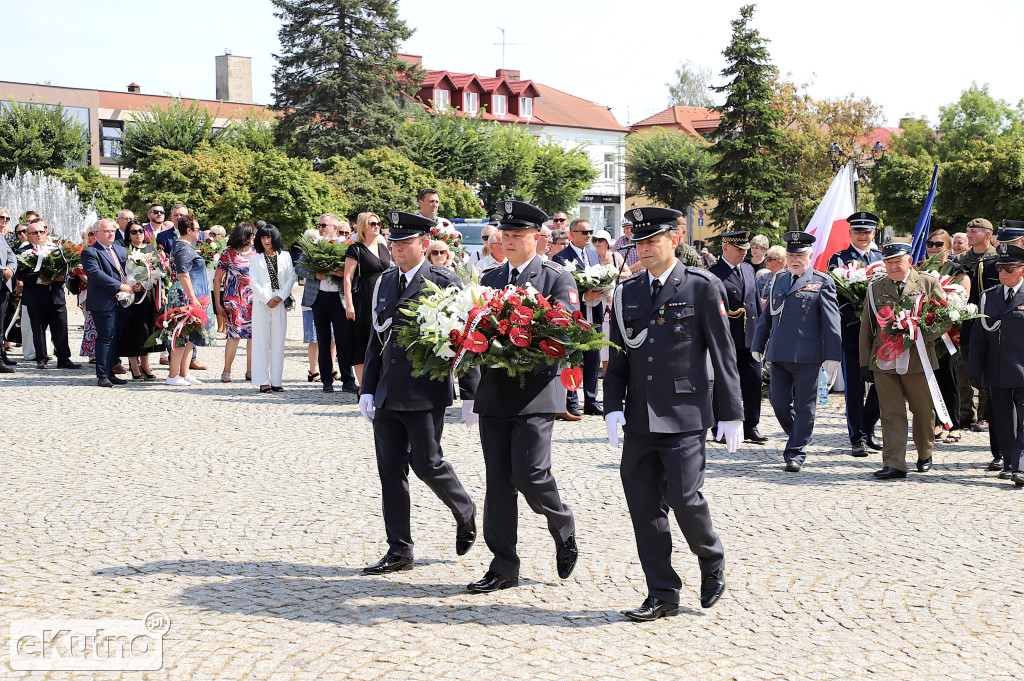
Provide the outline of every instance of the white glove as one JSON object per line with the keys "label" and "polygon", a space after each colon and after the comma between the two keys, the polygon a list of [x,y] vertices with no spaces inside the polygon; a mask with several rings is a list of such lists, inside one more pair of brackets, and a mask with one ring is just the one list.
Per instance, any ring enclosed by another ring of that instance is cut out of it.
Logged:
{"label": "white glove", "polygon": [[760,364],[763,360],[763,354],[759,352],[753,351],[751,351],[751,356]]}
{"label": "white glove", "polygon": [[822,367],[828,376],[828,384],[830,390],[833,385],[837,377],[841,364],[841,362],[837,360],[824,360]]}
{"label": "white glove", "polygon": [[733,421],[719,421],[717,434],[715,440],[721,440],[724,434],[726,448],[729,453],[734,453],[738,450],[742,440],[742,432],[743,420],[735,420]]}
{"label": "white glove", "polygon": [[373,413],[372,415],[374,395],[370,394],[364,394],[360,396],[359,403],[359,408],[360,412],[367,421],[372,423],[373,419]]}
{"label": "white glove", "polygon": [[462,404],[462,419],[464,424],[470,429],[476,426],[479,420],[479,416],[474,411],[474,400],[464,400]]}
{"label": "white glove", "polygon": [[624,426],[626,423],[623,411],[614,411],[609,413],[605,416],[609,445],[618,445],[619,441],[617,426],[620,425]]}

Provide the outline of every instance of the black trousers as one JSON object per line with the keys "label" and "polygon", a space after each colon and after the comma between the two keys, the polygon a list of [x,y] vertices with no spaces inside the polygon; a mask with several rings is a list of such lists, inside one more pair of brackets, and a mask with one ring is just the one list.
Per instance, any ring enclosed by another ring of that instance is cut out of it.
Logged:
{"label": "black trousers", "polygon": [[31,322],[36,361],[43,361],[48,354],[45,331],[49,329],[57,361],[70,361],[71,353],[68,340],[67,314],[65,305],[56,305],[51,301],[41,304],[28,305]]}
{"label": "black trousers", "polygon": [[113,369],[118,362],[117,351],[119,340],[128,318],[129,311],[118,304],[114,309],[106,311],[96,311],[92,313],[97,335],[95,347],[95,366],[97,378],[107,377],[112,379],[115,375]]}
{"label": "black trousers", "polygon": [[5,339],[6,341],[7,310],[11,296],[1,275],[0,278],[0,357],[7,358]]}
{"label": "black trousers", "polygon": [[869,434],[873,433],[880,417],[878,397],[874,383],[865,391],[865,384],[859,373],[860,362],[859,357],[859,325],[849,326],[844,323],[842,334],[842,345],[843,355],[842,364],[848,433],[851,444],[865,443]]}
{"label": "black trousers", "polygon": [[[347,318],[339,293],[320,291],[311,307],[318,340],[332,338],[332,328],[340,379],[344,383],[355,383],[355,376],[351,365],[342,364],[342,345],[349,341],[348,336],[349,331],[346,327]],[[318,363],[321,380],[325,386],[332,386],[334,381],[332,374],[334,364],[329,343],[321,342],[318,357]]]}
{"label": "black trousers", "polygon": [[998,449],[993,451],[994,455],[1002,458],[1003,470],[1021,473],[1021,455],[1024,450],[1024,388],[990,388],[991,419],[989,423],[990,434]]}
{"label": "black trousers", "polygon": [[479,425],[486,470],[486,490],[483,519],[483,532],[486,544],[494,555],[489,570],[508,576],[519,576],[520,560],[516,552],[518,519],[518,493],[522,493],[532,510],[546,517],[549,533],[559,546],[575,532],[574,518],[571,509],[561,501],[556,482],[550,470],[551,464],[550,448],[554,414],[531,414],[506,417],[480,416]]}
{"label": "black trousers", "polygon": [[[737,369],[739,374],[741,394],[744,414],[744,432],[747,433],[759,424],[761,410],[762,388],[762,375],[761,364],[754,359],[749,349],[736,348]],[[719,421],[719,392],[716,388],[712,393],[712,405],[715,421]]]}
{"label": "black trousers", "polygon": [[667,434],[638,433],[625,430],[620,474],[635,535],[639,558],[646,578],[648,595],[678,604],[681,579],[672,566],[672,539],[668,516],[671,509],[691,552],[697,556],[702,575],[718,570],[724,560],[724,550],[720,539],[713,529],[708,505],[700,490],[704,483],[706,430]]}
{"label": "black trousers", "polygon": [[382,487],[382,506],[389,552],[413,558],[413,543],[410,524],[411,507],[408,476],[410,468],[452,512],[457,522],[466,522],[472,517],[475,507],[451,465],[444,460],[440,442],[444,425],[445,408],[426,411],[396,411],[380,408],[374,411],[373,425],[378,471]]}

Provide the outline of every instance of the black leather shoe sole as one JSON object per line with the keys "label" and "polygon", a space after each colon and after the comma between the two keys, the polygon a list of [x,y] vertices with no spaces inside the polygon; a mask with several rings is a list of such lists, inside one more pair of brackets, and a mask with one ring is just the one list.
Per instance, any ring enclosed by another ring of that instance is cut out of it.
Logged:
{"label": "black leather shoe sole", "polygon": [[886,480],[905,479],[907,476],[907,472],[896,469],[884,469],[873,474],[875,478],[881,480]]}
{"label": "black leather shoe sole", "polygon": [[378,563],[367,567],[362,570],[362,574],[373,575],[382,575],[402,571],[411,571],[414,567],[412,559],[402,559],[384,564],[384,560]]}
{"label": "black leather shoe sole", "polygon": [[621,611],[621,614],[632,621],[645,622],[653,621],[662,617],[673,617],[679,615],[678,604],[671,604],[667,603],[654,608],[641,608],[634,610],[629,610]]}
{"label": "black leather shoe sole", "polygon": [[473,593],[489,593],[519,586],[519,582],[518,578],[508,577],[502,577],[495,580],[486,582],[483,580],[469,584],[466,589]]}

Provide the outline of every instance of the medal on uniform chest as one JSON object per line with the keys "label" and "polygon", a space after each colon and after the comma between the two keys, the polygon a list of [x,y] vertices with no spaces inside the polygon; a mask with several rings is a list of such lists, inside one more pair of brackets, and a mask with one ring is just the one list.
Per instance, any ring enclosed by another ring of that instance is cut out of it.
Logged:
{"label": "medal on uniform chest", "polygon": [[663,305],[658,311],[658,318],[656,323],[660,326],[662,326],[666,323],[665,314],[665,308]]}
{"label": "medal on uniform chest", "polygon": [[680,334],[682,333],[684,328],[683,324],[680,323],[673,326],[673,332],[676,334]]}

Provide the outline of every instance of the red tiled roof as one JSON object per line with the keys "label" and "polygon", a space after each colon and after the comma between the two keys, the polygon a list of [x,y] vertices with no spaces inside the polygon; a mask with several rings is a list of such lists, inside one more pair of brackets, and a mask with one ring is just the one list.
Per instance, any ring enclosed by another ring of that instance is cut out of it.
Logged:
{"label": "red tiled roof", "polygon": [[709,109],[701,107],[672,106],[631,125],[631,129],[656,126],[665,127],[672,127],[677,126],[681,129],[696,136],[703,132],[709,132],[715,130],[719,126],[720,115]]}
{"label": "red tiled roof", "polygon": [[610,108],[569,94],[546,85],[535,83],[539,94],[533,104],[534,122],[548,125],[605,130],[621,132],[628,132],[628,129],[620,124],[612,113]]}
{"label": "red tiled roof", "polygon": [[891,138],[902,130],[900,127],[878,127],[857,141],[862,149],[870,149],[876,142],[880,141],[887,150],[891,150]]}

